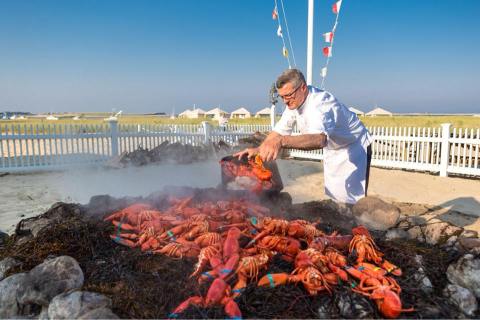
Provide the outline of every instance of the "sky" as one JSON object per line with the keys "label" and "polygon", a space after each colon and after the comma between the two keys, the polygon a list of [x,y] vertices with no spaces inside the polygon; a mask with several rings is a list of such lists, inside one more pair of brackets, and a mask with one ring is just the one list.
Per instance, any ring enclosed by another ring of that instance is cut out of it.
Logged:
{"label": "sky", "polygon": [[[24,0],[0,0],[0,111],[51,112],[105,112],[122,110],[126,113],[181,112],[193,106],[207,110],[218,107],[230,112],[242,106],[255,112],[269,105],[269,90],[276,77],[289,66],[282,54],[282,41],[276,34],[278,23],[270,17],[275,0]],[[480,73],[480,0],[343,0],[335,36],[325,87],[345,105],[368,111],[377,106],[396,112],[463,113],[480,113],[479,77]],[[307,26],[307,0],[283,0],[296,66],[306,74]],[[332,30],[335,19],[331,9],[334,0],[315,0],[313,85],[321,85],[320,71],[326,60],[321,51],[326,44],[321,34]],[[284,37],[288,39],[280,0],[277,0]]]}

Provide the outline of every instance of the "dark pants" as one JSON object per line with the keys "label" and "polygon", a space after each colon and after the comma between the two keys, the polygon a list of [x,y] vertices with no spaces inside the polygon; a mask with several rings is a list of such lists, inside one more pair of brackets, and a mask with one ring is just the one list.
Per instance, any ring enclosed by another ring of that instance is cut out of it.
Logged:
{"label": "dark pants", "polygon": [[367,160],[366,175],[365,192],[365,196],[367,196],[367,193],[369,181],[370,167],[371,163],[372,153],[371,145],[370,144],[367,148]]}

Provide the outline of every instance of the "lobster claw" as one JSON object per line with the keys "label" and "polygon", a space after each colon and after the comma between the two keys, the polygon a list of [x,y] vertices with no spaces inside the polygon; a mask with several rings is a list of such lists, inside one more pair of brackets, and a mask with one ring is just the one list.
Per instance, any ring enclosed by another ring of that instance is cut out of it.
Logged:
{"label": "lobster claw", "polygon": [[224,299],[221,304],[224,304],[224,310],[226,314],[231,318],[229,319],[238,320],[242,319],[242,315],[240,310],[236,302],[231,298],[224,298]]}
{"label": "lobster claw", "polygon": [[376,290],[371,294],[371,298],[376,301],[377,306],[379,310],[385,317],[393,319],[398,317],[402,312],[411,312],[415,311],[414,308],[402,309],[402,304],[399,296],[393,291],[388,289],[382,290]]}
{"label": "lobster claw", "polygon": [[399,267],[384,259],[383,260],[381,263],[381,267],[390,273],[396,276],[400,276],[402,275],[402,271]]}
{"label": "lobster claw", "polygon": [[261,278],[258,282],[258,286],[268,286],[272,287],[272,288],[277,286],[286,284],[289,281],[290,275],[286,273],[278,273],[276,274],[268,274]]}

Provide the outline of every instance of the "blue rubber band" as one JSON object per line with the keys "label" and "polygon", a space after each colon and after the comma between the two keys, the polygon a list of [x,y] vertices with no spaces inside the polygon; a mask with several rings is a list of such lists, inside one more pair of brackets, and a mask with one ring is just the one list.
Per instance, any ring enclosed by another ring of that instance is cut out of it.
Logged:
{"label": "blue rubber band", "polygon": [[221,269],[220,273],[227,274],[233,271],[232,269],[228,269],[224,268],[226,269]]}
{"label": "blue rubber band", "polygon": [[236,320],[242,320],[242,317],[235,316],[237,317],[232,317],[229,319]]}
{"label": "blue rubber band", "polygon": [[178,318],[178,314],[176,313],[170,313],[168,316],[168,318]]}
{"label": "blue rubber band", "polygon": [[168,232],[167,230],[167,235],[169,236],[172,241],[176,241],[175,235],[169,230]]}
{"label": "blue rubber band", "polygon": [[251,223],[254,225],[257,225],[258,222],[256,217],[252,217],[251,219]]}
{"label": "blue rubber band", "polygon": [[204,275],[211,279],[213,279],[213,276],[208,273],[210,272],[203,272],[202,275]]}
{"label": "blue rubber band", "polygon": [[359,265],[358,270],[361,271],[365,270],[365,267],[364,266],[360,266]]}
{"label": "blue rubber band", "polygon": [[273,280],[272,274],[269,273],[266,275],[269,280],[270,283],[270,287],[273,288],[275,287],[275,284]]}
{"label": "blue rubber band", "polygon": [[233,289],[232,292],[237,293],[241,293],[243,290],[243,288],[239,288],[241,289]]}
{"label": "blue rubber band", "polygon": [[114,240],[115,242],[120,243],[121,238],[120,235],[121,225],[122,225],[125,218],[126,217],[122,217],[122,219],[121,219],[117,228],[117,232],[116,237]]}

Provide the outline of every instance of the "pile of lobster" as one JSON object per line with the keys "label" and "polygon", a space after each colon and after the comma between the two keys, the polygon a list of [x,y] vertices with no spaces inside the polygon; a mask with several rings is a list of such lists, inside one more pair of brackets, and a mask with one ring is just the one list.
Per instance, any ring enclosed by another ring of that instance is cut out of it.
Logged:
{"label": "pile of lobster", "polygon": [[[402,275],[400,268],[385,260],[367,229],[362,226],[352,229],[352,235],[326,234],[316,228],[315,224],[302,220],[290,221],[269,217],[270,210],[257,204],[243,200],[192,203],[192,197],[180,199],[171,198],[169,207],[160,211],[147,204],[137,203],[104,218],[115,225],[115,233],[110,237],[119,244],[176,258],[196,259],[196,264],[190,277],[197,280],[199,284],[210,283],[206,296],[193,296],[184,301],[169,315],[176,318],[192,304],[206,308],[221,304],[229,318],[241,319],[241,312],[235,300],[250,282],[256,282],[258,286],[268,286],[273,287],[291,283],[301,284],[311,296],[321,293],[332,294],[334,286],[342,282],[349,283],[352,291],[368,297],[375,302],[379,310],[385,317],[396,318],[402,313],[414,309],[403,309],[400,297],[401,288],[393,277]],[[292,274],[283,273],[268,274],[269,264],[276,254],[295,265]],[[248,241],[238,241],[245,236]],[[346,261],[356,261],[350,264]]]}

